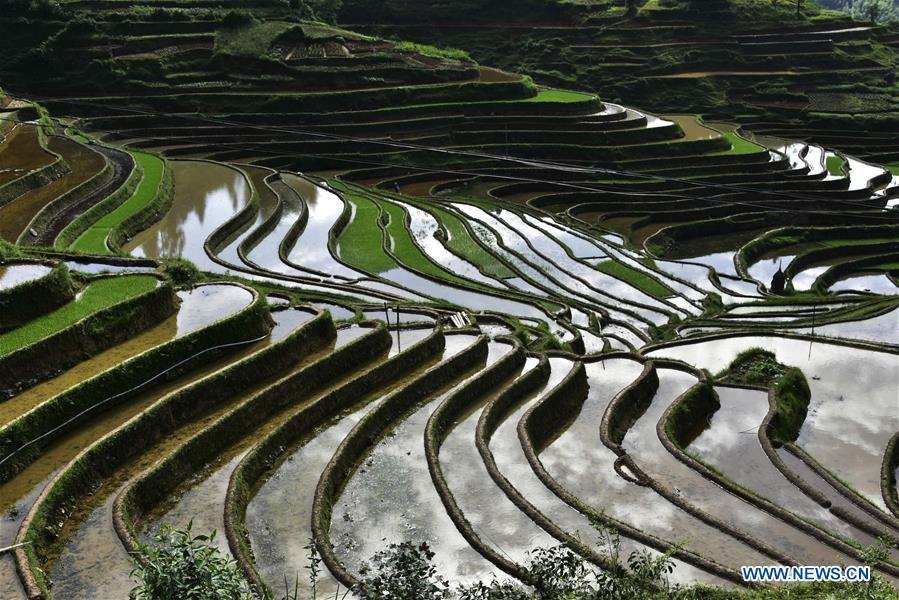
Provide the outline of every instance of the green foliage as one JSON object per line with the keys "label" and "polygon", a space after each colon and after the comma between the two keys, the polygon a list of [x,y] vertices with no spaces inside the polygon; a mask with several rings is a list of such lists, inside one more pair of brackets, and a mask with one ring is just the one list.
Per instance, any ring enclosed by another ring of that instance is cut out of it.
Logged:
{"label": "green foliage", "polygon": [[826,7],[845,12],[850,15],[853,19],[880,23],[899,22],[899,8],[894,0],[818,0],[820,4]]}
{"label": "green foliage", "polygon": [[805,420],[811,395],[807,380],[800,369],[793,367],[787,370],[780,379],[775,388],[775,414],[770,424],[769,435],[775,440],[786,443],[795,441]]}
{"label": "green foliage", "polygon": [[232,24],[221,29],[216,33],[215,46],[216,53],[232,56],[241,56],[255,58],[267,56],[271,48],[273,41],[293,26],[293,24],[279,21],[271,21],[261,22],[254,19],[244,20],[236,17],[231,20]]}
{"label": "green foliage", "polygon": [[134,192],[127,200],[100,219],[85,231],[72,245],[72,249],[81,252],[96,254],[108,254],[110,251],[107,245],[107,240],[111,232],[128,218],[140,212],[151,204],[159,193],[165,164],[162,159],[154,155],[134,151],[133,156],[143,171],[143,175]]}
{"label": "green foliage", "polygon": [[764,386],[770,385],[781,378],[789,368],[778,362],[775,353],[758,347],[742,351],[720,375],[728,382]]}
{"label": "green foliage", "polygon": [[844,176],[842,169],[844,162],[845,162],[843,158],[837,155],[831,155],[826,158],[826,167],[830,175],[840,177]]}
{"label": "green foliage", "polygon": [[[668,578],[675,568],[672,559],[675,549],[659,555],[644,550],[631,552],[625,562],[621,560],[620,535],[598,526],[602,550],[612,567],[599,572],[566,546],[539,548],[531,552],[526,567],[530,585],[496,579],[455,586],[439,574],[433,563],[434,554],[427,544],[393,543],[362,565],[360,585],[353,592],[363,600],[708,600],[895,600],[895,590],[877,575],[868,583],[849,584],[831,583],[802,584],[739,590],[697,586],[670,585]],[[214,544],[215,533],[209,536],[192,536],[190,523],[182,532],[165,525],[149,544],[138,545],[143,559],[136,562],[132,575],[141,581],[131,594],[139,600],[172,600],[176,598],[203,600],[216,598],[245,600],[250,597],[243,589],[237,565],[221,556]],[[312,583],[311,594],[302,600],[318,600],[315,584],[321,569],[321,560],[314,545],[310,540],[307,569]],[[886,551],[882,544],[865,550],[864,563],[870,565],[883,558]],[[296,584],[291,590],[285,579],[285,593],[281,600],[301,600]],[[338,591],[334,598],[345,599],[348,593]]]}
{"label": "green foliage", "polygon": [[186,530],[178,530],[166,525],[153,538],[151,543],[138,545],[140,559],[132,558],[134,566],[131,575],[139,580],[139,584],[131,591],[131,597],[140,600],[248,600],[253,597],[244,589],[242,577],[236,563],[221,556],[214,543],[216,534],[194,536],[191,531],[192,523],[188,523]]}
{"label": "green foliage", "polygon": [[731,149],[723,153],[725,154],[751,154],[761,152],[765,150],[763,147],[749,141],[733,132],[725,132],[722,134],[731,145]]}
{"label": "green foliage", "polygon": [[387,271],[396,267],[396,263],[383,249],[383,232],[378,226],[378,207],[375,203],[361,195],[349,193],[345,195],[346,200],[355,207],[354,219],[344,228],[338,239],[338,249],[340,258],[349,264],[372,273],[379,273]]}
{"label": "green foliage", "polygon": [[703,312],[703,316],[711,317],[719,314],[724,311],[725,306],[719,294],[715,293],[710,293],[703,298],[702,302]]}
{"label": "green foliage", "polygon": [[108,278],[93,282],[85,289],[77,299],[48,314],[34,320],[21,327],[0,336],[0,356],[10,353],[56,333],[72,325],[89,315],[152,290],[156,287],[158,281],[155,277],[144,275],[129,275]]}
{"label": "green foliage", "polygon": [[417,53],[428,57],[461,61],[466,62],[473,62],[468,53],[462,50],[453,48],[438,48],[434,46],[405,41],[399,43],[394,47],[397,51],[404,52]]}
{"label": "green foliage", "polygon": [[649,295],[659,298],[665,298],[673,295],[673,291],[663,284],[654,277],[642,271],[635,269],[615,260],[606,260],[596,264],[595,268],[600,271],[630,284]]}
{"label": "green foliage", "polygon": [[177,286],[191,286],[197,283],[203,279],[203,275],[199,268],[190,261],[182,258],[170,258],[164,260],[163,265],[162,272],[174,282]]}
{"label": "green foliage", "polygon": [[418,546],[408,541],[398,544],[391,544],[388,549],[376,553],[370,561],[363,564],[360,570],[362,580],[356,592],[365,600],[382,600],[386,598],[414,598],[418,600],[439,600],[450,597],[450,587],[448,582],[437,574],[436,567],[431,563],[434,554],[425,542]]}
{"label": "green foliage", "polygon": [[12,258],[22,257],[23,254],[19,247],[5,240],[0,239],[0,261],[5,261]]}
{"label": "green foliage", "polygon": [[687,448],[702,432],[709,422],[712,416],[720,407],[720,401],[712,384],[706,382],[698,384],[687,391],[669,414],[668,420],[665,424],[666,435],[681,448]]}

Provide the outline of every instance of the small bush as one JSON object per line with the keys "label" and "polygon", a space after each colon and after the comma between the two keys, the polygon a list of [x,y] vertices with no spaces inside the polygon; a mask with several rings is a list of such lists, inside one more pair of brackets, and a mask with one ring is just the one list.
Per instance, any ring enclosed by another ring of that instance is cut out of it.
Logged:
{"label": "small bush", "polygon": [[800,369],[793,367],[788,369],[780,379],[775,388],[775,414],[770,425],[769,435],[774,439],[784,443],[796,441],[806,417],[811,395],[807,380]]}
{"label": "small bush", "polygon": [[243,580],[236,563],[221,556],[214,544],[215,532],[208,536],[203,535],[193,536],[190,522],[185,530],[178,530],[164,525],[150,543],[137,545],[144,562],[131,559],[135,566],[131,573],[132,577],[138,578],[140,582],[131,592],[131,597],[140,600],[250,600],[251,595],[243,589]]}
{"label": "small bush", "polygon": [[728,382],[764,386],[770,385],[781,378],[789,368],[779,363],[774,353],[761,348],[755,347],[742,352],[736,357],[722,374]]}
{"label": "small bush", "polygon": [[173,283],[179,286],[191,286],[202,280],[203,276],[200,270],[190,261],[183,259],[169,259],[164,262],[163,273],[171,279]]}

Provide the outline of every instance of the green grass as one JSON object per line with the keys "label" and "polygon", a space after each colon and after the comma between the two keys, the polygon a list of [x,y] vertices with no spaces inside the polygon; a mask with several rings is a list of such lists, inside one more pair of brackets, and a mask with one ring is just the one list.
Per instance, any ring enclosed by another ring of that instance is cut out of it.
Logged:
{"label": "green grass", "polygon": [[378,226],[378,220],[379,214],[377,205],[366,197],[347,191],[343,196],[355,209],[354,219],[344,228],[338,239],[337,251],[340,259],[355,267],[373,273],[382,273],[397,267],[396,262],[382,249],[383,233]]}
{"label": "green grass", "polygon": [[890,172],[892,175],[896,175],[899,176],[899,163],[894,163],[886,165],[886,167]]}
{"label": "green grass", "polygon": [[109,234],[112,229],[153,201],[158,191],[164,168],[164,163],[162,159],[153,155],[137,152],[133,152],[134,157],[143,170],[143,176],[137,188],[132,196],[122,204],[95,223],[72,244],[71,249],[92,254],[106,254],[110,252],[106,243]]}
{"label": "green grass", "polygon": [[468,53],[463,50],[452,48],[439,48],[434,46],[405,41],[397,44],[394,49],[401,52],[411,52],[434,58],[455,60],[466,62],[472,62]]}
{"label": "green grass", "polygon": [[388,202],[383,202],[381,205],[389,216],[389,221],[386,228],[391,241],[391,249],[393,253],[401,262],[414,269],[429,275],[442,279],[470,284],[467,280],[463,280],[438,267],[428,259],[417,245],[405,224],[405,211],[401,206]]}
{"label": "green grass", "polygon": [[761,152],[765,150],[765,148],[741,137],[733,132],[723,132],[722,134],[728,141],[731,145],[731,149],[722,154],[734,154],[738,155],[743,154],[751,154]]}
{"label": "green grass", "polygon": [[832,155],[827,157],[826,162],[826,167],[830,175],[840,177],[844,176],[842,171],[842,167],[845,161],[842,157],[836,155]]}
{"label": "green grass", "polygon": [[77,299],[50,313],[32,321],[21,327],[0,336],[0,357],[8,354],[61,331],[87,316],[121,302],[153,290],[159,281],[154,277],[145,275],[129,275],[103,279],[89,284]]}
{"label": "green grass", "polygon": [[489,252],[473,238],[460,217],[444,209],[431,205],[423,206],[416,204],[420,208],[431,212],[446,229],[450,235],[446,244],[447,248],[455,254],[465,259],[475,265],[483,272],[488,275],[499,278],[509,278],[518,276],[493,254]]}
{"label": "green grass", "polygon": [[242,27],[231,29],[222,29],[217,32],[215,42],[215,48],[216,52],[240,56],[258,57],[267,55],[274,40],[296,24],[276,21],[257,22]]}
{"label": "green grass", "polygon": [[523,102],[541,102],[564,103],[568,103],[585,102],[590,100],[595,96],[588,94],[571,91],[555,89],[543,89],[536,96],[523,100]]}
{"label": "green grass", "polygon": [[469,288],[484,291],[492,291],[488,287],[477,284],[443,269],[430,260],[422,251],[405,225],[405,211],[401,206],[388,202],[383,202],[382,206],[390,218],[386,228],[391,241],[391,249],[393,253],[403,264],[424,274]]}
{"label": "green grass", "polygon": [[659,298],[665,298],[673,295],[673,291],[651,276],[641,271],[634,269],[614,260],[608,260],[596,264],[595,268],[600,271],[630,284],[647,294]]}

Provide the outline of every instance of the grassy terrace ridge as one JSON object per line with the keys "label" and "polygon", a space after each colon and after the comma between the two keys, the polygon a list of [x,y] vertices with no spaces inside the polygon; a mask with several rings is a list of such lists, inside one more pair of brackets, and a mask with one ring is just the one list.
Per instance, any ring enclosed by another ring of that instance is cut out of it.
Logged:
{"label": "grassy terrace ridge", "polygon": [[415,241],[405,224],[406,212],[402,207],[389,201],[384,201],[380,203],[389,219],[385,227],[385,229],[390,241],[389,247],[395,256],[406,265],[416,270],[436,278],[453,282],[469,287],[480,288],[481,286],[447,271],[439,267],[426,257]]}
{"label": "grassy terrace ridge", "polygon": [[450,211],[433,204],[417,203],[413,200],[406,200],[410,203],[433,214],[449,234],[445,244],[452,252],[474,264],[484,273],[497,278],[510,278],[518,276],[493,254],[485,249],[471,234],[465,226],[463,219]]}
{"label": "grassy terrace ridge", "polygon": [[355,209],[353,217],[343,230],[338,238],[339,255],[342,260],[355,267],[376,274],[383,273],[398,266],[393,258],[388,255],[383,249],[384,239],[384,233],[378,226],[379,212],[378,205],[366,196],[350,191],[343,191],[344,197]]}
{"label": "grassy terrace ridge", "polygon": [[723,132],[722,134],[728,141],[731,145],[730,150],[726,151],[725,154],[750,154],[765,151],[764,147],[748,140],[733,132]]}
{"label": "grassy terrace ridge", "polygon": [[133,151],[132,154],[143,170],[143,175],[134,193],[122,204],[96,222],[77,239],[71,246],[71,250],[93,254],[109,254],[110,250],[107,244],[108,236],[113,229],[140,211],[151,203],[157,195],[162,178],[165,165],[164,161],[157,156],[142,152]]}
{"label": "grassy terrace ridge", "polygon": [[8,354],[67,328],[87,316],[116,304],[154,289],[159,282],[154,276],[140,275],[123,275],[93,281],[72,301],[52,312],[0,336],[0,356]]}
{"label": "grassy terrace ridge", "polygon": [[652,296],[659,298],[666,298],[673,295],[673,291],[655,278],[644,272],[630,267],[614,260],[606,260],[593,265],[596,269],[611,276],[631,284],[638,289]]}

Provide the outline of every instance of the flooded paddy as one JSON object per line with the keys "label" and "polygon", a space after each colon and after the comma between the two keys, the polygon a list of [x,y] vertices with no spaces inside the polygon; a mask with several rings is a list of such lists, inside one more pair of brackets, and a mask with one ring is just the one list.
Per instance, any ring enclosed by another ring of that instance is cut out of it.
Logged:
{"label": "flooded paddy", "polygon": [[280,217],[270,232],[264,237],[253,245],[244,248],[245,255],[250,263],[264,270],[284,273],[288,273],[288,267],[281,260],[279,253],[280,244],[299,218],[303,210],[303,202],[298,193],[281,179],[271,183],[276,192],[280,205]]}
{"label": "flooded paddy", "polygon": [[255,217],[245,224],[225,242],[225,246],[217,251],[219,258],[232,265],[241,265],[242,261],[238,253],[238,249],[244,241],[276,211],[279,203],[277,195],[267,186],[265,179],[273,173],[266,169],[244,165],[239,165],[240,170],[248,177],[257,196],[258,205]]}
{"label": "flooded paddy", "polygon": [[894,295],[899,293],[899,287],[886,275],[867,275],[842,279],[830,286],[829,290],[833,292],[844,291],[868,292],[886,295]]}
{"label": "flooded paddy", "polygon": [[875,505],[885,510],[880,490],[880,469],[882,454],[888,440],[899,428],[899,413],[896,409],[896,391],[899,387],[899,358],[893,354],[847,347],[825,342],[787,339],[774,336],[751,336],[720,339],[653,350],[651,354],[687,360],[695,366],[717,372],[725,368],[738,353],[751,347],[760,347],[774,352],[780,362],[799,367],[807,377],[812,395],[807,417],[802,427],[797,444],[825,467]]}
{"label": "flooded paddy", "polygon": [[283,179],[301,198],[305,204],[308,217],[304,228],[292,248],[288,249],[287,259],[289,263],[310,271],[330,277],[341,277],[347,279],[356,279],[362,274],[340,263],[329,251],[329,235],[337,220],[343,213],[345,209],[344,201],[337,194],[306,179],[295,175],[284,174]]}
{"label": "flooded paddy", "polygon": [[[433,394],[389,430],[357,468],[334,505],[331,527],[331,538],[338,556],[351,571],[358,573],[361,562],[374,554],[386,544],[410,540],[416,543],[426,542],[435,554],[435,564],[441,574],[463,583],[486,578],[495,569],[464,540],[446,513],[429,476],[422,440],[424,428],[432,410],[467,377],[476,375],[485,365],[470,370],[441,392]],[[472,336],[448,336],[443,361],[470,345],[476,338]],[[510,345],[490,342],[487,367],[511,349]]]}
{"label": "flooded paddy", "polygon": [[796,487],[777,469],[764,451],[758,438],[758,430],[769,409],[767,392],[719,386],[715,388],[722,407],[715,412],[708,427],[686,449],[743,487],[827,531],[855,541],[866,547],[876,543],[876,539],[869,534],[855,528],[815,502]]}
{"label": "flooded paddy", "polygon": [[[590,384],[589,395],[574,421],[540,456],[549,473],[594,509],[673,544],[683,543],[685,548],[734,569],[745,564],[766,563],[767,559],[757,551],[704,523],[658,495],[651,488],[639,486],[619,476],[613,466],[617,457],[599,438],[599,425],[611,400],[640,375],[643,365],[633,360],[615,359],[587,364],[587,373]],[[591,465],[589,472],[582,469],[585,462]]]}
{"label": "flooded paddy", "polygon": [[[229,398],[203,414],[187,422],[176,424],[175,429],[163,437],[145,452],[115,469],[92,495],[82,500],[64,527],[58,543],[59,556],[50,562],[48,571],[54,583],[54,593],[62,597],[125,597],[133,585],[129,575],[130,567],[127,554],[112,525],[112,507],[116,496],[127,482],[169,455],[195,435],[212,424],[226,413],[276,379],[272,377],[255,382],[246,393]],[[199,380],[203,376],[212,373],[251,353],[246,351],[218,362],[213,370],[205,369],[166,391],[172,391]],[[159,392],[150,395],[143,407],[148,407],[165,396]],[[254,348],[259,349],[271,342],[267,340]],[[313,355],[299,359],[302,363],[311,359]],[[94,441],[103,435],[95,435]]]}
{"label": "flooded paddy", "polygon": [[92,262],[66,261],[66,265],[70,270],[92,275],[109,273],[142,272],[152,271],[157,268],[153,266],[137,265],[126,264],[117,265],[100,262]]}
{"label": "flooded paddy", "polygon": [[174,199],[171,208],[161,220],[136,236],[123,247],[133,256],[153,258],[166,257],[181,257],[190,260],[202,270],[220,273],[226,269],[208,257],[203,245],[209,236],[249,202],[252,193],[246,179],[239,171],[220,164],[197,161],[173,161],[172,166],[175,185]]}
{"label": "flooded paddy", "polygon": [[[228,285],[208,284],[189,291],[177,292],[180,302],[178,312],[161,323],[76,365],[53,378],[18,394],[0,405],[0,424],[8,423],[39,404],[88,379],[116,365],[153,348],[207,326],[247,306],[252,299],[250,292],[240,287]],[[210,306],[208,302],[217,309],[214,313],[207,310]]]}
{"label": "flooded paddy", "polygon": [[656,433],[656,425],[664,412],[675,399],[696,383],[695,377],[677,371],[659,370],[660,387],[647,410],[626,433],[622,445],[646,473],[672,490],[693,506],[711,515],[735,530],[752,535],[779,551],[796,559],[801,564],[839,564],[847,562],[848,558],[810,536],[753,506],[748,502],[731,494],[678,460],[663,446]]}
{"label": "flooded paddy", "polygon": [[428,212],[408,204],[398,203],[408,214],[410,220],[409,229],[418,244],[429,258],[451,272],[459,276],[494,288],[507,289],[500,280],[484,275],[477,266],[452,253],[435,235],[440,228],[438,220]]}
{"label": "flooded paddy", "polygon": [[[64,466],[86,448],[147,408],[163,396],[215,372],[263,347],[269,342],[263,341],[239,350],[205,365],[199,369],[141,393],[122,404],[105,411],[80,428],[64,435],[42,451],[41,456],[10,481],[0,485],[0,503],[7,515],[0,523],[3,545],[11,544],[21,522],[42,490]],[[124,575],[110,571],[109,575],[127,592],[133,584],[128,581],[128,557],[111,527],[111,520],[105,520],[108,513],[92,515],[99,527],[110,526],[109,535],[105,536],[106,545],[93,549],[88,541],[85,552],[89,560],[97,550],[96,563],[79,576],[105,576],[106,560],[112,557],[112,566],[125,567]],[[0,562],[0,594],[7,598],[6,591],[20,587],[10,555],[5,555]],[[59,597],[79,597],[81,587],[75,583],[73,575],[63,567],[60,572],[62,579],[75,585],[76,595]],[[96,530],[90,532],[89,536],[100,535]],[[86,597],[100,597],[87,592]],[[106,507],[111,508],[111,497]],[[54,587],[55,593],[61,588]]]}
{"label": "flooded paddy", "polygon": [[0,290],[4,290],[12,288],[27,282],[38,279],[48,274],[53,269],[49,266],[40,264],[14,264],[6,266],[0,266]]}
{"label": "flooded paddy", "polygon": [[879,343],[899,345],[899,310],[893,310],[882,315],[859,321],[850,321],[821,325],[814,328],[810,327],[791,329],[790,331],[805,334],[865,341]]}
{"label": "flooded paddy", "polygon": [[[432,363],[427,363],[389,386],[371,391],[352,407],[317,428],[294,447],[285,451],[273,470],[259,486],[247,508],[246,521],[256,566],[264,580],[275,589],[282,585],[284,575],[291,581],[299,574],[302,593],[309,592],[309,586],[304,570],[308,557],[307,545],[311,534],[313,496],[319,477],[342,440],[362,417],[377,404],[377,400],[406,383]],[[395,332],[390,352],[391,356],[432,334],[431,330]],[[337,591],[338,583],[325,570],[317,583],[318,592],[330,595]],[[396,333],[401,335],[401,343],[397,343]]]}
{"label": "flooded paddy", "polygon": [[[568,373],[573,364],[570,360],[550,358],[551,370],[550,377],[545,387],[514,408],[499,425],[490,439],[489,446],[500,472],[519,493],[538,510],[566,533],[573,536],[601,553],[606,551],[605,544],[589,519],[556,496],[543,484],[531,468],[517,435],[518,422],[536,400],[559,383]],[[672,581],[710,581],[721,582],[716,577],[706,574],[691,566],[675,560],[676,569],[671,575]],[[632,551],[649,550],[641,544],[622,537],[620,553],[625,557]]]}
{"label": "flooded paddy", "polygon": [[[224,529],[225,498],[232,471],[259,440],[282,424],[301,406],[308,405],[310,398],[295,405],[291,405],[277,412],[261,426],[234,443],[204,468],[195,473],[174,492],[163,505],[157,508],[141,522],[141,538],[145,541],[165,523],[184,529],[192,520],[197,531],[206,532],[217,531],[217,547],[226,554],[231,555]],[[283,373],[282,377],[296,372],[329,353],[342,347],[369,331],[362,328],[346,328],[338,331],[334,344],[303,358],[290,373]],[[294,318],[282,319],[283,313],[275,313],[282,338],[303,324]],[[347,374],[344,378],[339,378],[330,383],[328,389],[336,388],[351,375]],[[324,392],[316,392],[312,398],[320,397]],[[252,393],[245,395],[246,400],[252,397]]]}
{"label": "flooded paddy", "polygon": [[[441,447],[439,455],[440,464],[449,487],[458,505],[467,519],[482,538],[484,542],[503,555],[520,564],[527,564],[528,553],[536,549],[556,546],[558,542],[543,530],[514,504],[509,499],[491,478],[475,444],[477,425],[485,402],[490,402],[489,398],[477,404],[457,421]],[[529,357],[522,371],[522,375],[537,365],[538,360]]]}

